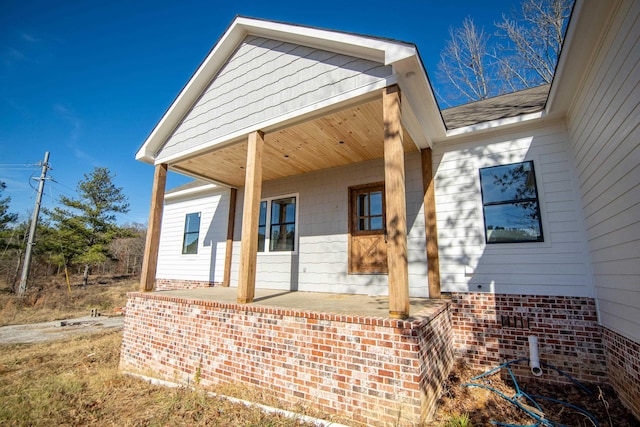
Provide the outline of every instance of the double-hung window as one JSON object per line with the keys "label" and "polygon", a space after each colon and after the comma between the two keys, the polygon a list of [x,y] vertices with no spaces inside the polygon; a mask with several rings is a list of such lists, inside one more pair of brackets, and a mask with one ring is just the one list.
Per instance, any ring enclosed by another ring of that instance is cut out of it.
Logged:
{"label": "double-hung window", "polygon": [[543,237],[540,210],[533,161],[523,162],[480,169],[480,178],[482,195],[486,243],[543,242]]}
{"label": "double-hung window", "polygon": [[182,254],[197,254],[198,241],[199,237],[200,221],[200,212],[196,213],[190,213],[186,215],[185,220],[184,234],[183,239]]}
{"label": "double-hung window", "polygon": [[292,252],[296,250],[296,244],[297,200],[296,196],[289,196],[285,197],[274,198],[261,201],[258,228],[258,252]]}

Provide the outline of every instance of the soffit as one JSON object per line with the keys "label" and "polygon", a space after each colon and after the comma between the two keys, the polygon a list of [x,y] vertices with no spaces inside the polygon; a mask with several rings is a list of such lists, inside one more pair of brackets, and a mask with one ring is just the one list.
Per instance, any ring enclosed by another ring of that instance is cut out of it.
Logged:
{"label": "soffit", "polygon": [[[372,101],[318,118],[291,126],[265,135],[265,143],[262,161],[263,171],[263,181],[268,181],[384,157],[383,146],[384,136],[382,99]],[[171,165],[171,169],[233,187],[240,187],[244,185],[247,150],[247,140],[216,149]],[[405,152],[417,151],[416,145],[406,130],[403,129]]]}

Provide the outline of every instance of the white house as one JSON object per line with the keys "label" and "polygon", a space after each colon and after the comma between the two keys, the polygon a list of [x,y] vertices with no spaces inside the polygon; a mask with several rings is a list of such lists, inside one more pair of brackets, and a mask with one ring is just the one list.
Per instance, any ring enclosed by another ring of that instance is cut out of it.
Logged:
{"label": "white house", "polygon": [[[541,346],[552,362],[580,379],[610,382],[638,418],[640,414],[640,2],[629,0],[577,1],[553,84],[440,112],[416,46],[409,43],[242,17],[236,18],[140,148],[136,159],[155,165],[156,176],[142,287],[146,291],[222,285],[237,288],[239,303],[252,303],[255,288],[346,294],[389,295],[389,316],[396,318],[410,317],[408,297],[440,298],[440,292],[450,295],[456,353],[478,366],[514,356],[504,337],[523,335],[512,326],[518,322],[541,335]],[[200,180],[164,194],[166,170],[187,174]],[[527,345],[517,342],[518,352]]]}

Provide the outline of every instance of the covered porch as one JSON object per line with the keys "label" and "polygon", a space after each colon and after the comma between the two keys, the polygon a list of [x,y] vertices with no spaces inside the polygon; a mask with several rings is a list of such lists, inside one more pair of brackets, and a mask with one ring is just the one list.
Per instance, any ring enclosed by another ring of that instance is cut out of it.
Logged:
{"label": "covered porch", "polygon": [[[237,284],[237,303],[253,302],[256,289],[256,264],[261,226],[259,219],[264,186],[284,180],[381,160],[384,167],[367,182],[359,178],[345,188],[334,185],[329,191],[344,193],[363,184],[379,186],[374,196],[382,198],[384,212],[364,216],[364,221],[376,221],[361,230],[341,229],[340,234],[349,238],[348,257],[373,257],[374,268],[353,268],[358,263],[346,258],[338,273],[352,281],[359,275],[360,285],[367,282],[366,274],[386,275],[388,291],[375,290],[376,294],[388,294],[388,316],[401,319],[409,316],[410,251],[408,246],[407,204],[422,205],[423,249],[418,262],[427,266],[420,274],[425,290],[420,294],[439,299],[440,285],[433,176],[431,152],[433,138],[446,133],[416,47],[410,43],[239,17],[232,24],[173,103],[137,153],[137,159],[156,165],[146,249],[142,272],[141,291],[154,290],[167,171],[173,171],[231,189],[223,285]],[[412,200],[407,200],[406,156],[418,154],[421,164],[417,166],[422,183],[422,199],[417,201],[415,188],[411,189]],[[377,239],[360,239],[356,245],[354,235],[359,232],[368,237],[376,233]],[[240,244],[234,249],[234,234],[241,228]],[[349,201],[349,221],[356,223],[351,206]],[[296,244],[290,243],[291,254],[299,253]],[[339,220],[347,223],[347,207],[343,203],[344,217]],[[307,189],[318,184],[306,181]],[[281,223],[281,234],[287,227]]]}
{"label": "covered porch", "polygon": [[[436,223],[431,151],[429,147],[421,149],[403,123],[410,121],[403,113],[402,93],[398,84],[392,84],[358,99],[343,103],[291,123],[280,123],[273,129],[258,130],[211,148],[166,162],[157,160],[146,250],[142,274],[141,291],[152,291],[154,287],[166,175],[168,169],[210,181],[230,188],[231,207],[229,212],[223,286],[230,286],[232,256],[239,257],[236,302],[249,303],[254,301],[256,289],[256,263],[260,230],[259,218],[263,184],[274,181],[379,159],[383,159],[384,181],[378,185],[383,189],[383,226],[379,228],[380,244],[383,248],[384,271],[352,271],[353,262],[349,259],[349,274],[370,273],[384,273],[388,278],[387,316],[404,319],[410,315],[409,288],[409,268],[405,158],[406,153],[419,154],[421,168],[425,232],[426,261],[428,276],[423,279],[430,298],[439,298],[440,294]],[[239,253],[233,254],[233,231],[240,226],[241,234]],[[349,258],[353,252],[353,231],[349,230]],[[243,207],[241,221],[235,218],[236,204]],[[236,201],[239,188],[242,192],[244,200]]]}

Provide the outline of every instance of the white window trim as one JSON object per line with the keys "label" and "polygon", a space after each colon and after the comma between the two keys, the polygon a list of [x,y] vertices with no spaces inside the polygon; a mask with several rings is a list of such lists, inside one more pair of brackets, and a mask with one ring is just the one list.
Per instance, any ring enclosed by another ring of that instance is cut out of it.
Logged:
{"label": "white window trim", "polygon": [[[261,199],[259,203],[267,202],[266,217],[265,228],[266,226],[265,235],[265,250],[261,252],[260,251],[256,252],[258,256],[267,256],[290,255],[297,255],[299,248],[299,214],[300,202],[299,193],[291,193],[289,194],[279,195]],[[294,242],[294,251],[270,251],[270,238],[271,202],[275,200],[286,199],[284,198],[294,197],[296,201],[295,223]]]}

